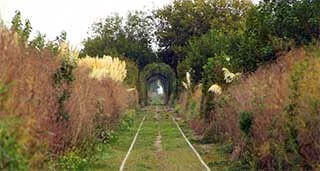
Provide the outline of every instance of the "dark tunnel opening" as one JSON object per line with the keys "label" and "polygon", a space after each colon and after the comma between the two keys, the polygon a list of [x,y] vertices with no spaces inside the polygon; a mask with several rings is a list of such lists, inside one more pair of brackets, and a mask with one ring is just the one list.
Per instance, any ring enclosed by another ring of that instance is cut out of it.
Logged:
{"label": "dark tunnel opening", "polygon": [[168,79],[164,76],[160,74],[156,74],[151,76],[147,79],[147,92],[148,104],[153,105],[165,105],[168,103],[169,97],[169,83]]}

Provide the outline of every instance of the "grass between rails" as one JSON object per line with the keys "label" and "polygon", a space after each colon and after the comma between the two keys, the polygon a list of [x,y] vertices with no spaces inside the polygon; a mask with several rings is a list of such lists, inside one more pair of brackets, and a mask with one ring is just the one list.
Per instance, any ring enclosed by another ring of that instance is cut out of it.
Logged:
{"label": "grass between rails", "polygon": [[160,107],[147,107],[143,112],[139,112],[133,118],[132,124],[130,128],[126,130],[119,129],[116,134],[117,140],[107,145],[103,145],[102,148],[100,160],[91,167],[91,170],[118,170],[122,161],[125,156],[140,123],[144,115],[147,115],[146,119],[141,129],[133,149],[125,165],[125,170],[136,170],[140,171],[147,170],[165,170],[182,171],[205,170],[196,156],[186,143],[176,126],[169,116],[174,113],[166,111],[164,107]]}
{"label": "grass between rails", "polygon": [[140,134],[139,134],[135,145],[132,152],[129,157],[125,165],[125,170],[155,170],[157,166],[157,162],[158,162],[155,154],[156,148],[154,145],[154,142],[156,139],[157,134],[158,130],[158,126],[157,124],[153,122],[152,114],[148,113],[147,112],[147,117],[141,129]]}
{"label": "grass between rails", "polygon": [[163,142],[164,156],[167,160],[167,164],[162,165],[166,167],[160,170],[182,170],[205,170],[205,169],[200,162],[192,150],[187,144],[183,137],[180,133],[174,122],[173,122],[171,118],[166,115],[166,119],[161,121],[162,122],[161,127],[161,129],[163,137]]}
{"label": "grass between rails", "polygon": [[[172,170],[177,171],[181,170],[185,171],[192,170],[204,170],[204,168],[191,150],[186,143],[175,125],[170,118],[171,112],[166,111],[164,107],[156,106],[154,107],[149,107],[147,110],[147,117],[143,126],[140,133],[135,146],[126,164],[126,170]],[[157,140],[159,140],[158,136],[161,136],[161,140],[160,147],[155,145]]]}

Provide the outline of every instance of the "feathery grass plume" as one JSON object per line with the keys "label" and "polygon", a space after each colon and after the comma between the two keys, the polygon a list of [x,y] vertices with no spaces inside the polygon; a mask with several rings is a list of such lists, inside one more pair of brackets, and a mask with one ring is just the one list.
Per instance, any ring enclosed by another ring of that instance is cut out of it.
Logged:
{"label": "feathery grass plume", "polygon": [[59,54],[62,56],[69,57],[70,59],[74,59],[74,60],[78,59],[79,55],[79,50],[70,46],[69,43],[65,42],[62,42],[59,46]]}
{"label": "feathery grass plume", "polygon": [[78,63],[80,67],[81,66],[86,66],[90,68],[91,70],[90,77],[100,80],[107,78],[110,78],[116,81],[123,82],[126,77],[127,74],[126,65],[125,61],[122,61],[118,58],[113,58],[109,56],[105,56],[102,58],[94,58],[87,56],[86,58],[82,59],[80,59]]}
{"label": "feathery grass plume", "polygon": [[187,90],[191,88],[191,76],[189,72],[186,72],[186,82],[182,81],[182,83],[183,87]]}
{"label": "feathery grass plume", "polygon": [[187,83],[186,84],[183,80],[182,83],[183,87],[187,90],[189,89]]}
{"label": "feathery grass plume", "polygon": [[222,90],[220,86],[216,84],[213,84],[208,90],[208,92],[211,92],[217,94],[215,95],[219,95],[222,94]]}
{"label": "feathery grass plume", "polygon": [[191,88],[191,77],[189,72],[186,72],[186,76],[187,82],[188,87]]}
{"label": "feathery grass plume", "polygon": [[127,89],[127,93],[128,92],[136,91],[136,88],[129,88],[131,89]]}
{"label": "feathery grass plume", "polygon": [[235,74],[231,72],[226,68],[223,68],[222,70],[224,73],[224,78],[226,82],[226,83],[230,83],[233,82],[233,81],[241,76],[241,73],[237,73]]}

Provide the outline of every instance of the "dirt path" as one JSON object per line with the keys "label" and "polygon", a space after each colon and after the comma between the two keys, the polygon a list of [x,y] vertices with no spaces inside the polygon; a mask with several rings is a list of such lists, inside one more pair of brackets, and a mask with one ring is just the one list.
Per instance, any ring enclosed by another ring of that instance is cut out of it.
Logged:
{"label": "dirt path", "polygon": [[[160,128],[158,125],[158,136],[156,137],[156,141],[155,139],[154,145],[156,148],[157,149],[156,152],[159,158],[160,159],[162,158],[160,158],[162,150],[162,146],[161,142],[162,144],[161,138],[162,138],[160,130]],[[161,118],[160,114],[159,113],[158,111],[156,114],[155,112],[155,119],[157,120],[157,124],[159,125],[159,121]]]}
{"label": "dirt path", "polygon": [[156,150],[157,154],[160,154],[162,152],[161,139],[162,137],[159,130],[158,137],[157,135],[156,140],[154,144],[157,150],[157,152]]}
{"label": "dirt path", "polygon": [[160,169],[161,168],[165,168],[165,165],[163,165],[167,162],[165,162],[164,153],[162,147],[162,137],[160,129],[159,121],[161,120],[161,114],[160,116],[159,112],[155,111],[155,119],[157,120],[158,130],[158,135],[155,140],[154,145],[156,149],[156,154],[155,154],[157,159],[159,162],[157,167]]}

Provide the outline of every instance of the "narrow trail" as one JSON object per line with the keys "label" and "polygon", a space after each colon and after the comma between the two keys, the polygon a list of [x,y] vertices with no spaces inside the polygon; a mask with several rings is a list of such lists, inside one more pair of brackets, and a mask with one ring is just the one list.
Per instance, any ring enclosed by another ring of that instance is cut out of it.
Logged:
{"label": "narrow trail", "polygon": [[154,147],[155,146],[157,150],[156,151],[158,156],[161,155],[162,150],[162,146],[161,142],[162,144],[161,138],[162,138],[159,125],[159,121],[161,117],[158,112],[155,114],[155,118],[157,119],[158,129],[158,137],[157,135],[156,139],[154,143]]}
{"label": "narrow trail", "polygon": [[162,149],[161,144],[161,139],[162,137],[160,132],[159,130],[158,136],[156,138],[155,144],[154,144],[157,150],[157,152],[156,150],[157,154],[161,153]]}
{"label": "narrow trail", "polygon": [[182,135],[176,122],[171,118],[173,113],[168,110],[166,110],[162,107],[151,107],[147,109],[147,110],[143,126],[142,126],[138,137],[135,142],[133,148],[129,147],[130,155],[126,156],[125,161],[119,170],[158,170],[179,171],[210,170],[202,160],[198,153],[195,153],[195,149],[190,147],[190,142],[184,140],[187,138],[183,135]]}
{"label": "narrow trail", "polygon": [[156,154],[155,154],[157,159],[159,162],[157,167],[160,168],[164,168],[164,166],[165,162],[161,162],[159,161],[164,161],[164,155],[162,147],[162,137],[160,129],[159,120],[160,122],[161,116],[160,117],[159,112],[156,112],[155,115],[155,119],[157,119],[158,130],[158,134],[155,141],[154,140],[154,145],[156,149]]}

